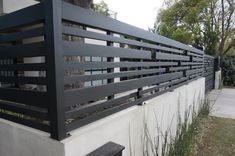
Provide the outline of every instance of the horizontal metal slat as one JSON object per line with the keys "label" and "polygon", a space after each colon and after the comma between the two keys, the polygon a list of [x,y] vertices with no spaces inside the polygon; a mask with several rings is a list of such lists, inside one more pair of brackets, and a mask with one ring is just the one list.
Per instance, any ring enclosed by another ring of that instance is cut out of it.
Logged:
{"label": "horizontal metal slat", "polygon": [[[0,28],[0,32],[4,30],[8,30],[8,29],[23,25],[27,24],[31,24],[32,23],[43,19],[44,17],[43,7],[44,3],[43,2],[38,4],[37,4],[33,6],[28,7],[14,12],[6,15],[0,16],[0,24],[1,22]],[[12,20],[13,19],[15,20]]]}
{"label": "horizontal metal slat", "polygon": [[9,58],[26,57],[30,57],[41,56],[45,56],[46,54],[45,42],[38,42],[40,43],[25,44],[21,45],[17,45],[6,47],[0,47],[0,58]]}
{"label": "horizontal metal slat", "polygon": [[179,60],[184,61],[189,61],[190,59],[188,56],[178,55],[171,54],[163,53],[156,52],[156,59],[161,60],[177,60],[181,61]]}
{"label": "horizontal metal slat", "polygon": [[12,102],[25,104],[28,105],[40,107],[44,108],[48,107],[48,96],[46,92],[41,92],[31,91],[15,89],[4,88],[0,88],[0,100],[8,101]]}
{"label": "horizontal metal slat", "polygon": [[181,65],[203,65],[203,63],[199,62],[181,62]]}
{"label": "horizontal metal slat", "polygon": [[194,66],[190,67],[193,69],[198,68],[204,68],[204,66],[202,65],[198,65],[200,66]]}
{"label": "horizontal metal slat", "polygon": [[131,102],[124,104],[121,105],[113,108],[107,109],[101,112],[98,112],[94,114],[92,114],[82,119],[79,119],[72,122],[66,125],[66,131],[68,132],[81,127],[85,125],[93,122],[103,118],[110,115],[118,112],[122,110],[126,109],[130,107],[139,104],[135,101],[133,102]]}
{"label": "horizontal metal slat", "polygon": [[11,115],[4,113],[0,112],[0,118],[1,118],[11,121],[24,125],[30,127],[40,130],[47,132],[51,131],[50,130],[50,127],[49,126],[35,121],[22,118],[14,116],[15,115]]}
{"label": "horizontal metal slat", "polygon": [[181,43],[167,38],[159,35],[148,32],[144,30],[124,23],[111,18],[102,16],[83,8],[76,6],[73,5],[63,1],[62,6],[62,19],[83,24],[88,25],[92,27],[99,28],[104,30],[108,30],[112,32],[115,32],[120,34],[124,34],[130,36],[135,36],[135,37],[155,42],[160,43],[166,45],[166,44],[172,47],[174,47],[186,50],[193,51],[193,52],[203,54],[203,51],[197,49],[186,45]]}
{"label": "horizontal metal slat", "polygon": [[80,43],[76,42],[72,42],[64,41],[63,44],[63,51],[64,55],[73,56],[92,56],[111,57],[129,58],[144,59],[151,59],[151,53],[150,51],[138,50],[133,49],[121,48],[105,46],[88,44]]}
{"label": "horizontal metal slat", "polygon": [[192,70],[187,70],[186,73],[187,76],[191,75],[196,73],[203,72],[203,69],[196,69]]}
{"label": "horizontal metal slat", "polygon": [[29,84],[35,84],[46,85],[47,83],[47,79],[43,77],[20,77],[0,76],[0,82],[10,83],[14,83]]}
{"label": "horizontal metal slat", "polygon": [[184,51],[173,48],[170,48],[153,44],[142,42],[134,40],[126,39],[122,37],[117,37],[109,35],[107,35],[99,33],[88,31],[81,29],[71,27],[67,26],[63,26],[63,33],[67,35],[71,35],[76,36],[87,38],[95,39],[105,41],[107,41],[119,43],[132,45],[141,47],[150,48],[158,50],[160,50],[177,53],[182,54],[184,53],[182,52]]}
{"label": "horizontal metal slat", "polygon": [[182,82],[187,80],[188,79],[184,77],[179,79],[178,79],[174,81],[164,84],[161,84],[151,88],[139,91],[140,96],[141,95],[144,95],[145,94],[159,89],[164,87],[168,87],[175,84]]}
{"label": "horizontal metal slat", "polygon": [[33,37],[40,36],[44,35],[45,31],[44,29],[46,28],[42,27],[41,28],[37,28],[25,31],[15,33],[11,34],[7,34],[2,36],[0,36],[0,43],[8,42],[22,39],[29,38]]}
{"label": "horizontal metal slat", "polygon": [[113,94],[119,93],[127,91],[145,86],[168,81],[171,80],[183,77],[183,73],[181,72],[177,72],[173,73],[165,74],[154,76],[146,77],[138,79],[133,80],[129,80],[121,82],[104,85],[100,86],[96,86],[84,88],[82,89],[65,91],[65,101],[66,105],[70,105],[87,102],[93,100]]}
{"label": "horizontal metal slat", "polygon": [[16,113],[18,113],[34,117],[47,120],[48,118],[48,113],[47,111],[37,107],[27,106],[29,105],[23,105],[11,103],[4,101],[0,101],[0,109],[2,109]]}
{"label": "horizontal metal slat", "polygon": [[16,70],[21,71],[44,71],[48,69],[46,67],[48,66],[44,63],[29,63],[27,64],[12,64],[0,65],[0,71],[18,71]]}
{"label": "horizontal metal slat", "polygon": [[169,71],[173,71],[186,70],[190,69],[190,67],[188,66],[183,66],[181,67],[171,67],[170,66]]}
{"label": "horizontal metal slat", "polygon": [[66,117],[67,119],[71,118],[75,118],[81,116],[85,114],[90,114],[96,112],[101,111],[108,107],[115,107],[122,104],[124,102],[131,98],[135,97],[137,96],[137,92],[135,93],[133,93],[119,98],[113,99],[100,103],[90,104],[84,105],[84,106],[73,109],[67,112],[66,113]]}
{"label": "horizontal metal slat", "polygon": [[202,54],[194,53],[187,51],[187,55],[191,56],[195,56],[198,57],[203,58],[204,55]]}
{"label": "horizontal metal slat", "polygon": [[203,58],[194,57],[193,56],[192,61],[196,61],[203,62]]}
{"label": "horizontal metal slat", "polygon": [[79,63],[73,62],[65,62],[65,69],[78,69],[82,70],[87,69],[91,69],[108,68],[114,68],[118,67],[122,68],[137,67],[156,67],[171,66],[175,66],[179,64],[176,62],[77,62]]}
{"label": "horizontal metal slat", "polygon": [[[181,86],[190,82],[190,80],[188,81],[184,82],[177,85],[173,86],[172,87],[159,92],[155,92],[155,93],[148,96],[146,96],[142,98],[120,105],[116,107],[112,107],[101,112],[97,112],[96,114],[92,114],[89,116],[82,119],[76,120],[71,123],[67,125],[66,126],[66,130],[69,131],[70,131],[83,126],[90,123],[100,119],[109,115],[113,114],[122,110],[130,107],[136,105],[153,98],[160,95],[177,88]],[[182,80],[184,79],[179,79]],[[185,79],[183,80],[185,81]]]}
{"label": "horizontal metal slat", "polygon": [[98,120],[107,116],[115,113],[128,108],[141,103],[148,100],[160,95],[169,91],[169,89],[166,89],[166,90],[159,92],[157,92],[153,94],[142,98],[137,100],[120,105],[119,106],[107,109],[101,112],[97,112],[96,114],[92,114],[89,116],[82,119],[76,120],[71,123],[70,122],[67,126],[66,124],[66,131],[70,131],[81,127],[85,125]]}
{"label": "horizontal metal slat", "polygon": [[150,69],[134,71],[119,72],[115,73],[100,74],[90,75],[71,76],[66,76],[65,79],[65,83],[81,82],[86,81],[90,81],[102,79],[107,79],[121,77],[125,77],[134,76],[150,74],[161,73],[159,72],[164,72],[167,70],[164,68],[160,68],[158,69]]}
{"label": "horizontal metal slat", "polygon": [[214,60],[214,57],[206,54],[204,54],[204,58],[205,58],[209,59]]}
{"label": "horizontal metal slat", "polygon": [[208,71],[214,71],[214,67],[213,66],[211,67],[205,67],[205,70]]}

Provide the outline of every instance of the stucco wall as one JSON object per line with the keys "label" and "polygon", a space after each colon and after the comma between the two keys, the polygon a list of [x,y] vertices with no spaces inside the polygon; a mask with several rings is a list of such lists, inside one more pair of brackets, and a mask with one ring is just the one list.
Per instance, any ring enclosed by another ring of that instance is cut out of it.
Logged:
{"label": "stucco wall", "polygon": [[215,88],[213,89],[220,89],[221,85],[222,81],[221,83],[222,79],[221,70],[217,71],[215,73]]}
{"label": "stucco wall", "polygon": [[61,143],[57,141],[53,140],[49,138],[49,134],[24,126],[5,120],[0,118],[0,156],[64,156],[64,145]]}

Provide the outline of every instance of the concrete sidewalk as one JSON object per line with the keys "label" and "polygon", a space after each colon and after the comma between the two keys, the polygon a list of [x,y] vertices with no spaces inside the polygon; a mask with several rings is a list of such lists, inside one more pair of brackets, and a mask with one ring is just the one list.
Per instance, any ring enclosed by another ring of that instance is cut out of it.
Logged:
{"label": "concrete sidewalk", "polygon": [[213,105],[212,112],[211,110],[210,116],[221,117],[226,118],[230,118],[235,119],[235,89],[224,89],[220,90],[214,90],[209,93],[208,97],[211,105]]}

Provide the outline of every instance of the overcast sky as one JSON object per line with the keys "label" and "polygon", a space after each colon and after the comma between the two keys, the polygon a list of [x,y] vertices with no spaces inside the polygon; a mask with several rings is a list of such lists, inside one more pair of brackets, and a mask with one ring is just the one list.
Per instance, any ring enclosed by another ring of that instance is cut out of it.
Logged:
{"label": "overcast sky", "polygon": [[[104,2],[108,4],[110,10],[117,12],[117,19],[124,22],[138,27],[143,29],[148,30],[149,27],[152,28],[157,14],[157,11],[161,8],[163,1],[164,0],[104,0]],[[97,3],[101,1],[102,0],[94,0],[94,3]]]}

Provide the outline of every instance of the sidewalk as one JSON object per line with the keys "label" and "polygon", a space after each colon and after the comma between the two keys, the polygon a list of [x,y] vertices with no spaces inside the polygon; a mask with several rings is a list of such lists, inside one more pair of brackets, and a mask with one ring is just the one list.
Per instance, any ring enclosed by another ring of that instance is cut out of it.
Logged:
{"label": "sidewalk", "polygon": [[221,90],[214,90],[209,93],[208,97],[211,104],[212,106],[213,104],[212,112],[211,110],[210,116],[219,117],[235,119],[235,89],[223,89]]}

